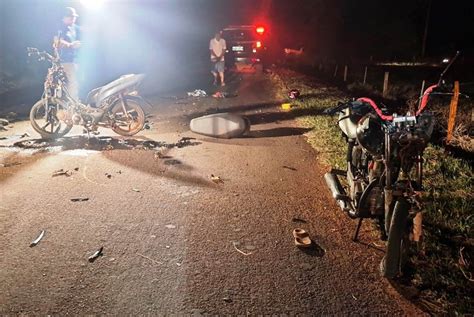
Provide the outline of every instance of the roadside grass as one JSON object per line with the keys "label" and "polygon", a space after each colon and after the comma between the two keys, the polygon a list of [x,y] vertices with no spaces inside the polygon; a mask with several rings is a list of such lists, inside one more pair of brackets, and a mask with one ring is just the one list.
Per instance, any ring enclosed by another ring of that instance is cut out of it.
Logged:
{"label": "roadside grass", "polygon": [[[425,205],[424,220],[424,238],[422,250],[419,255],[413,258],[409,272],[399,281],[400,285],[416,289],[416,301],[430,313],[439,314],[474,314],[473,300],[474,286],[472,256],[474,249],[473,231],[474,219],[474,173],[471,165],[466,161],[450,156],[443,148],[431,145],[425,150],[424,201]],[[272,77],[279,98],[287,98],[286,94],[289,89],[300,89],[301,97],[291,103],[297,108],[322,110],[350,98],[338,89],[324,86],[320,83],[310,83],[305,76],[289,70],[279,69]],[[336,123],[336,118],[325,115],[312,115],[298,118],[301,125],[313,129],[307,134],[308,142],[315,148],[323,165],[341,169],[345,169],[346,144]]]}

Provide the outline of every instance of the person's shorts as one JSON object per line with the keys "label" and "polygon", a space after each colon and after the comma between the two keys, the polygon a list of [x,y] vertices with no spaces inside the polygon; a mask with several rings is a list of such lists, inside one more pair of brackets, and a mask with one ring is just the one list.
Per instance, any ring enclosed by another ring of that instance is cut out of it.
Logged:
{"label": "person's shorts", "polygon": [[225,68],[225,62],[223,61],[219,61],[217,62],[212,62],[212,72],[217,72],[221,73],[224,72]]}

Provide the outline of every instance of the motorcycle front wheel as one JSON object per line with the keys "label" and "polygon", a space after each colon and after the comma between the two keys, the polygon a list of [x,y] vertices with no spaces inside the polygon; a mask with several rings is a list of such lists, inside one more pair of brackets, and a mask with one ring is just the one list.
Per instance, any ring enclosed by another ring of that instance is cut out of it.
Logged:
{"label": "motorcycle front wheel", "polygon": [[67,134],[71,130],[73,126],[72,122],[68,123],[62,120],[67,117],[67,108],[63,102],[59,100],[48,100],[46,105],[45,99],[41,99],[33,106],[30,112],[30,122],[34,130],[40,134],[43,139],[52,139],[59,138]]}
{"label": "motorcycle front wheel", "polygon": [[138,99],[124,96],[123,101],[119,99],[111,106],[110,111],[112,122],[111,129],[116,133],[123,136],[132,136],[136,134],[142,130],[144,126],[145,122],[145,115],[143,110]]}
{"label": "motorcycle front wheel", "polygon": [[380,264],[381,275],[387,278],[395,278],[400,273],[403,266],[403,256],[407,250],[408,246],[408,232],[407,227],[410,205],[406,199],[401,198],[396,201],[392,215],[389,228],[386,253]]}

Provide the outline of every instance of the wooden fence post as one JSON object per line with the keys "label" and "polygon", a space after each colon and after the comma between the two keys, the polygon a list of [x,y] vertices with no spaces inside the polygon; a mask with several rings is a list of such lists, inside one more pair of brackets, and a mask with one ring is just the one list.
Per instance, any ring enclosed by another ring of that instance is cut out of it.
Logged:
{"label": "wooden fence post", "polygon": [[338,69],[338,64],[336,64],[334,73],[333,77],[336,77]]}
{"label": "wooden fence post", "polygon": [[452,139],[455,123],[456,116],[459,97],[459,81],[455,81],[454,86],[454,92],[453,96],[451,100],[449,117],[448,122],[447,143],[449,143]]}
{"label": "wooden fence post", "polygon": [[386,98],[388,91],[388,83],[389,77],[389,73],[388,71],[384,73],[384,77],[383,90],[383,97]]}
{"label": "wooden fence post", "polygon": [[349,66],[345,65],[344,72],[344,82],[346,82],[347,81],[348,67]]}
{"label": "wooden fence post", "polygon": [[367,84],[366,83],[367,77],[368,68],[366,65],[365,68],[363,80],[363,85]]}

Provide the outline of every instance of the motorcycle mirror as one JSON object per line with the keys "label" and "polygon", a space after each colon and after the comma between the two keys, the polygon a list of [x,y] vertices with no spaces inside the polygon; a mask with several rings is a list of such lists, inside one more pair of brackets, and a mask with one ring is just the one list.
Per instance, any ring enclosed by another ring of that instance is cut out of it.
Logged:
{"label": "motorcycle mirror", "polygon": [[444,59],[443,62],[446,60],[447,64],[446,68],[445,68],[441,74],[438,82],[438,86],[440,86],[444,81],[444,77],[447,72],[459,56],[460,55],[460,51],[457,51],[455,56],[449,61],[449,59]]}

